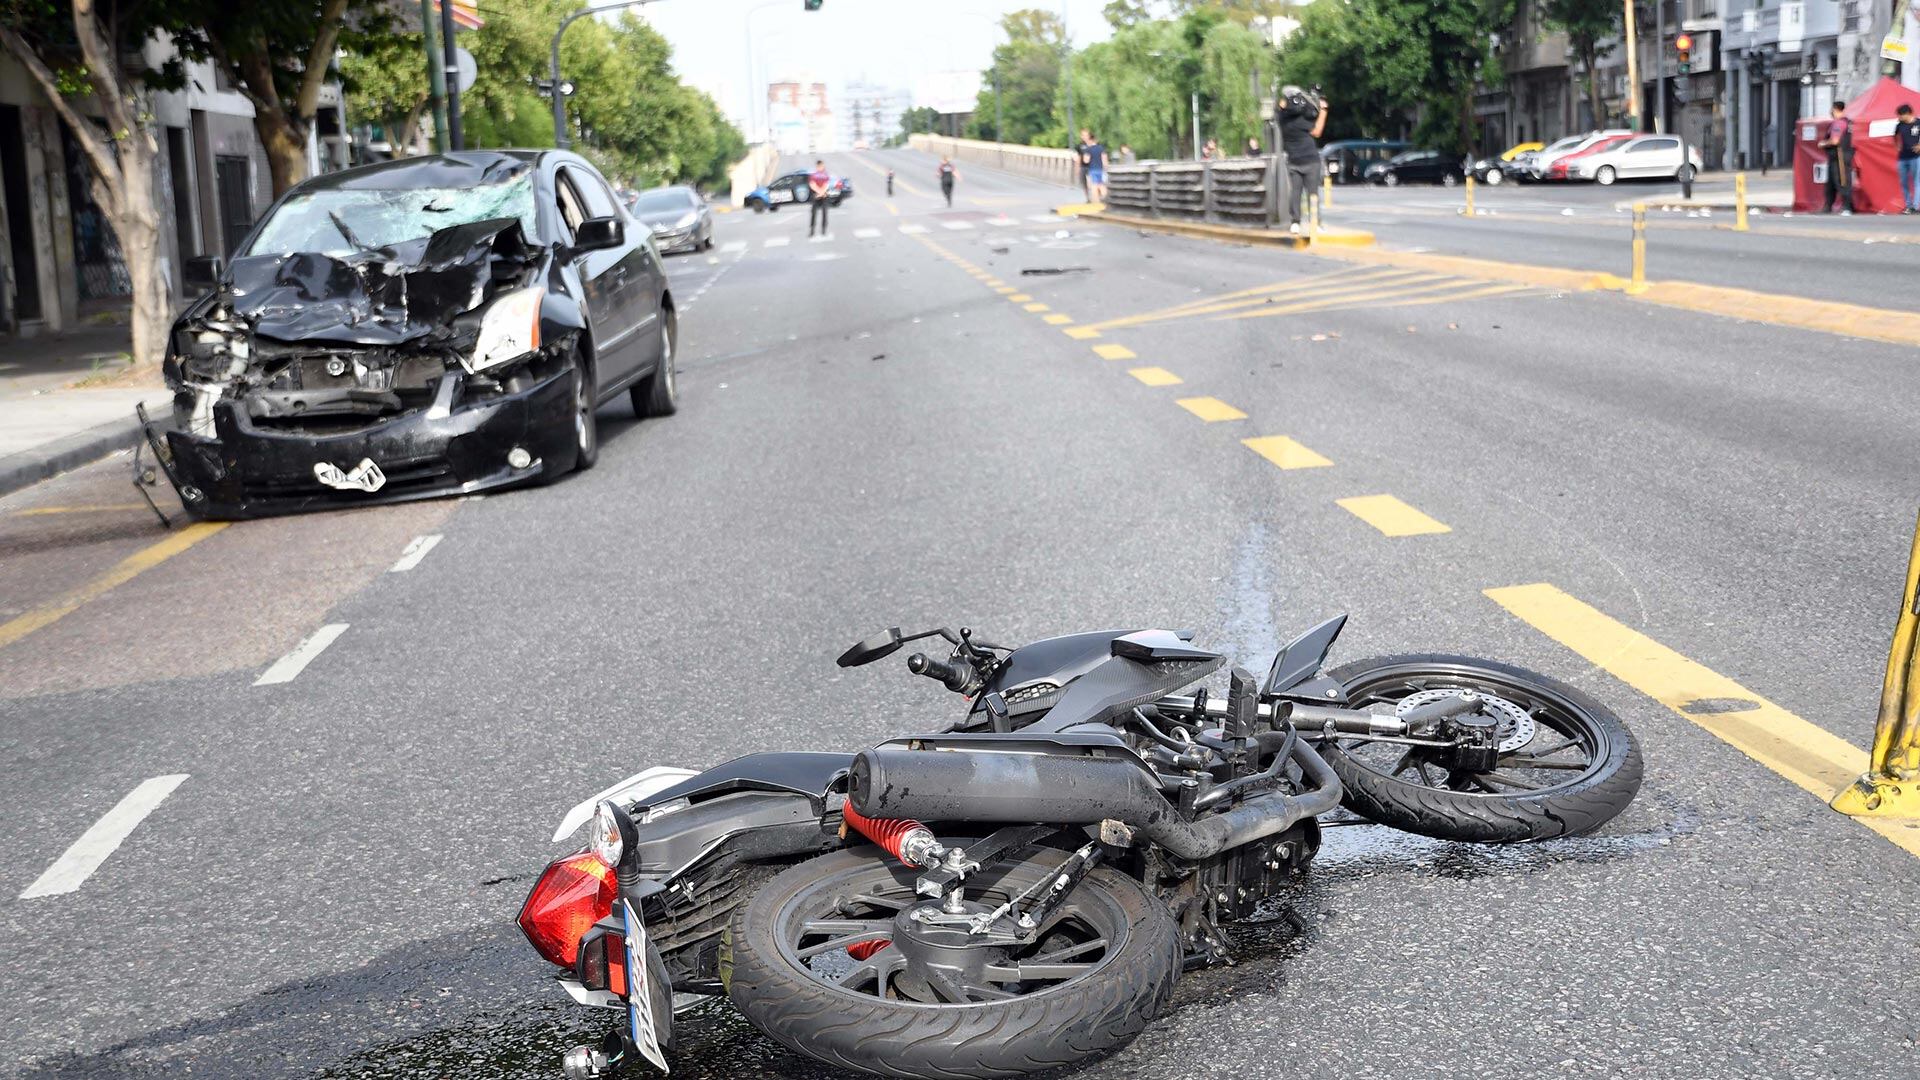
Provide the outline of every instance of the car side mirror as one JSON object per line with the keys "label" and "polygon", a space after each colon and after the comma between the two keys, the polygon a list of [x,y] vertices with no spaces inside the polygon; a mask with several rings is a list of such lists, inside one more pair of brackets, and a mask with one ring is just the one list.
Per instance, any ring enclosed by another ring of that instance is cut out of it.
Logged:
{"label": "car side mirror", "polygon": [[182,267],[182,277],[185,287],[190,290],[207,291],[216,287],[223,268],[222,261],[218,256],[200,255],[190,257],[185,260]]}
{"label": "car side mirror", "polygon": [[624,244],[624,223],[614,215],[583,220],[576,229],[572,250],[576,253],[614,248]]}

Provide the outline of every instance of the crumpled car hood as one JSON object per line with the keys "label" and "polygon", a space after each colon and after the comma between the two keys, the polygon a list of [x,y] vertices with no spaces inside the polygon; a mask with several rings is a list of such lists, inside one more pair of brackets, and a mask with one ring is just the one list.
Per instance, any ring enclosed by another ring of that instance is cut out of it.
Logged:
{"label": "crumpled car hood", "polygon": [[340,257],[311,252],[235,258],[223,288],[235,314],[251,324],[256,334],[284,341],[316,341],[391,347],[447,330],[455,317],[484,303],[494,276],[494,254],[525,260],[533,254],[517,218],[507,217],[451,226],[414,241]]}

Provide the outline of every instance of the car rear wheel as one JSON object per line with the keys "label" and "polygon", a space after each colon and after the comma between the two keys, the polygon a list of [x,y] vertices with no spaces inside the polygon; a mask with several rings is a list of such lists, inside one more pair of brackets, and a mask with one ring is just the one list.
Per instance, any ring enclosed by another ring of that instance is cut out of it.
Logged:
{"label": "car rear wheel", "polygon": [[1683,183],[1689,182],[1694,178],[1695,172],[1694,167],[1690,164],[1685,164],[1676,172],[1676,179]]}
{"label": "car rear wheel", "polygon": [[657,370],[631,388],[630,395],[636,416],[644,418],[673,415],[677,410],[676,355],[677,322],[669,308],[661,320],[661,356]]}
{"label": "car rear wheel", "polygon": [[1387,186],[1392,187],[1397,186],[1400,182],[1399,174],[1392,172],[1383,173],[1382,182]]}
{"label": "car rear wheel", "polygon": [[1613,166],[1600,166],[1595,175],[1595,181],[1602,186],[1612,185],[1617,180],[1617,172]]}
{"label": "car rear wheel", "polygon": [[755,213],[765,213],[769,208],[768,204],[764,201],[755,199],[748,201],[748,205],[752,208]]}

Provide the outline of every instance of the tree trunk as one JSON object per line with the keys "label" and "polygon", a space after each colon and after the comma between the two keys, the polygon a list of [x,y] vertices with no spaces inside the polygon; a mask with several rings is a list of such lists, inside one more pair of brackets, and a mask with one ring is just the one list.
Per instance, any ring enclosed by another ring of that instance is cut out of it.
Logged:
{"label": "tree trunk", "polygon": [[1606,126],[1599,86],[1597,67],[1597,41],[1592,38],[1585,38],[1580,44],[1580,53],[1586,72],[1586,84],[1589,102],[1591,124],[1596,129],[1604,129]]}
{"label": "tree trunk", "polygon": [[306,125],[297,123],[282,111],[256,109],[255,126],[268,160],[273,189],[273,197],[277,198],[309,176],[306,133]]}

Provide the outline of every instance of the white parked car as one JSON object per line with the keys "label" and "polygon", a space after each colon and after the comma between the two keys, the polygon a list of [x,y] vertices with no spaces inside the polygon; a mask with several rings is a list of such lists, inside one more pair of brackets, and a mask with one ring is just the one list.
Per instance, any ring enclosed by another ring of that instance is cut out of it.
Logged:
{"label": "white parked car", "polygon": [[1660,178],[1687,179],[1702,167],[1702,157],[1696,148],[1684,147],[1678,136],[1649,133],[1602,151],[1570,160],[1568,164],[1568,179],[1593,181],[1607,186],[1619,179],[1642,178]]}
{"label": "white parked car", "polygon": [[1586,149],[1602,139],[1617,136],[1629,136],[1635,134],[1631,129],[1607,129],[1567,137],[1553,143],[1535,154],[1530,163],[1529,170],[1532,179],[1539,180],[1545,177],[1550,166],[1558,159]]}

